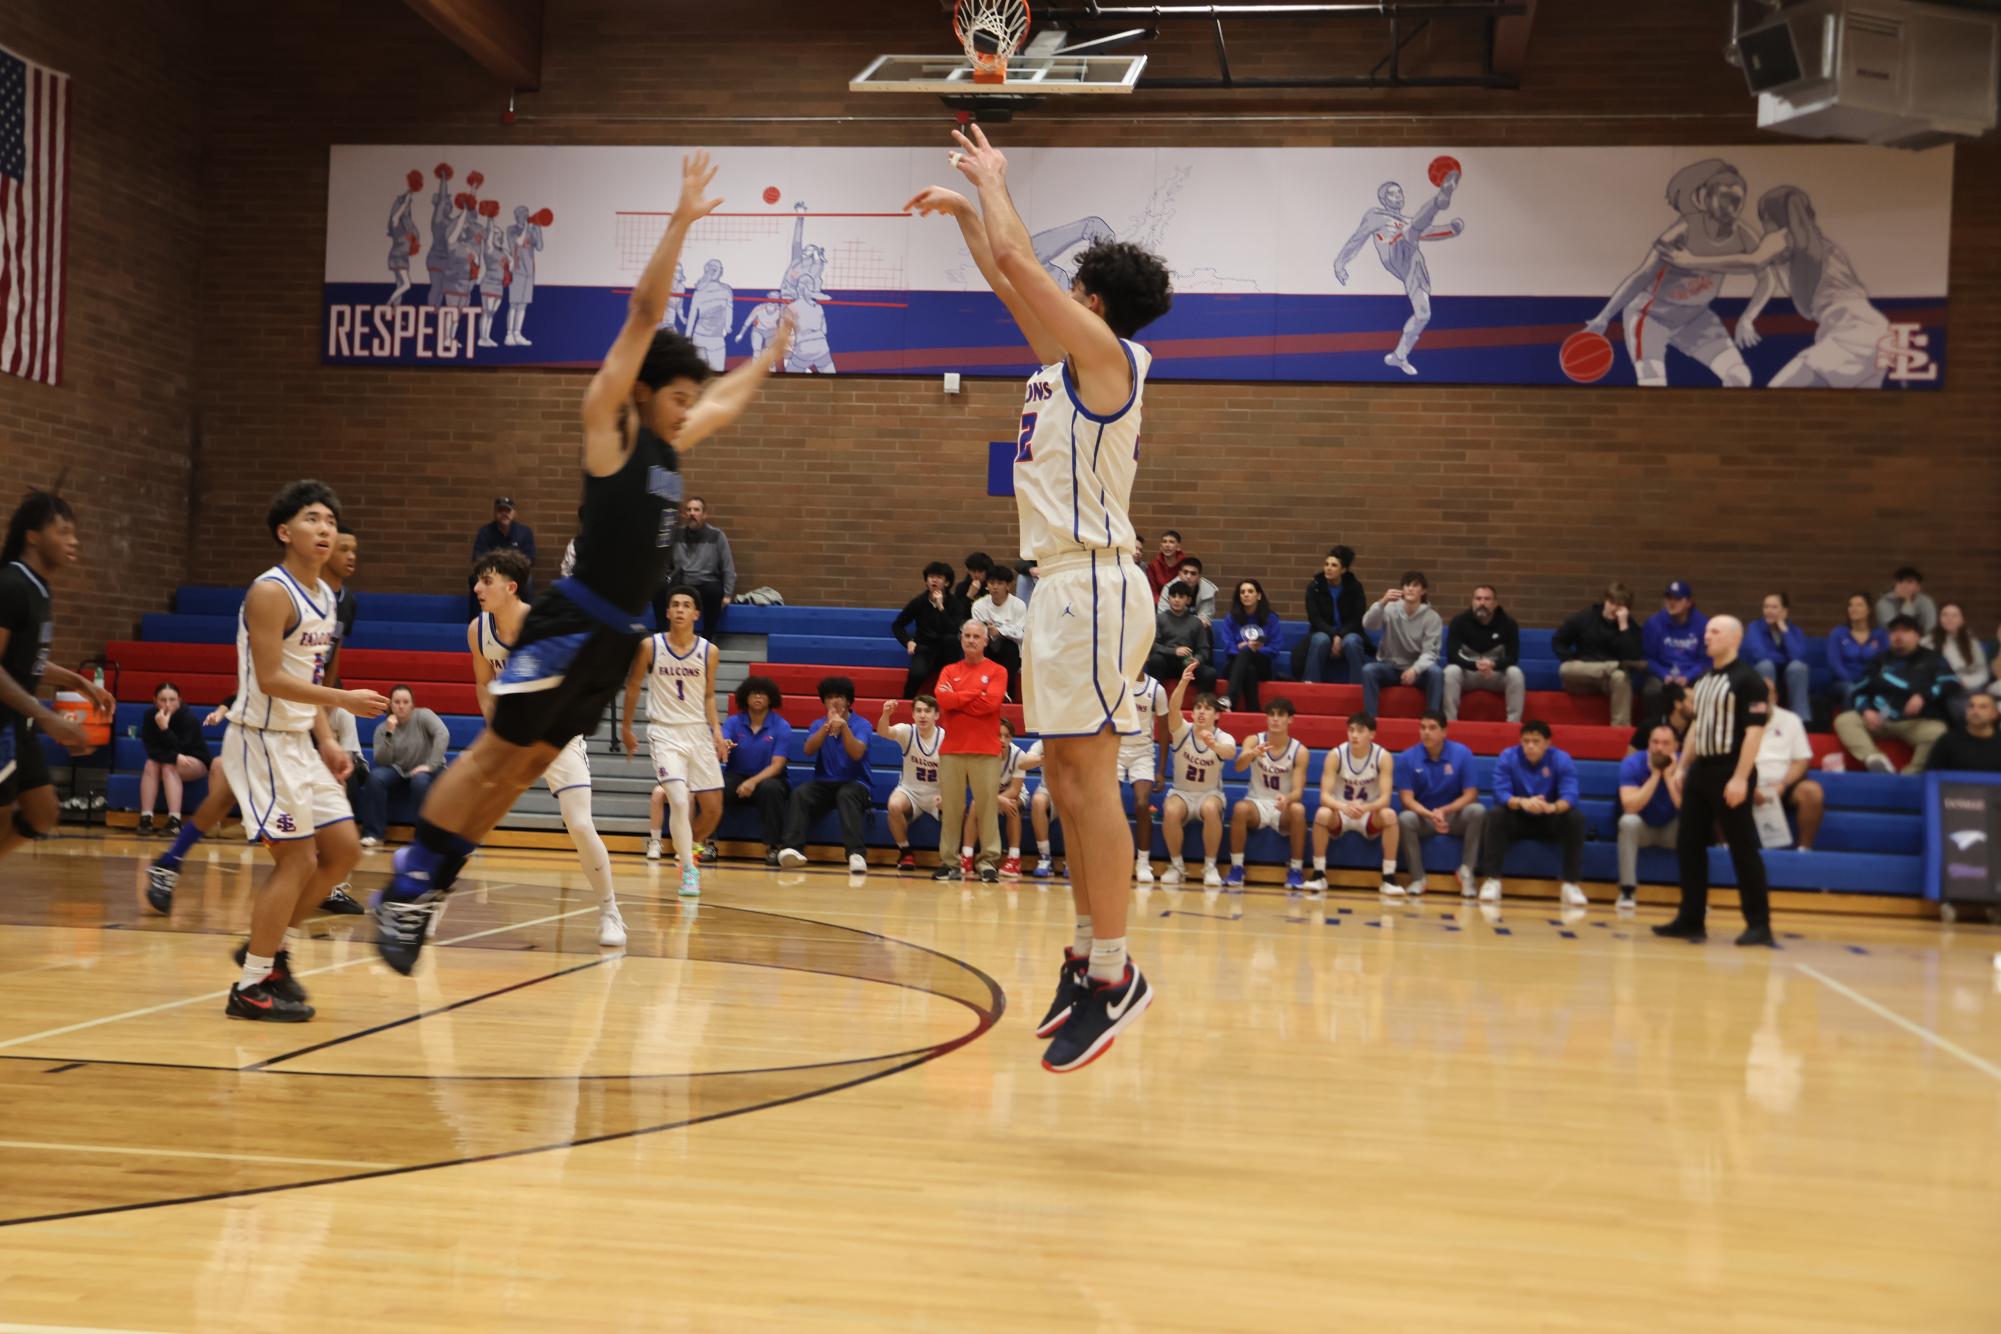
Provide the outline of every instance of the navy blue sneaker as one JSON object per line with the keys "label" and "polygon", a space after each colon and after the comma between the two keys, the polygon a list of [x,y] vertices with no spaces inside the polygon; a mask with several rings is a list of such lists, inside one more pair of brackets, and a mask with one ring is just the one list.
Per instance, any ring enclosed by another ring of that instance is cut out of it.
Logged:
{"label": "navy blue sneaker", "polygon": [[377,893],[372,900],[372,915],[378,931],[377,946],[382,960],[399,973],[407,976],[414,970],[427,936],[430,923],[442,905],[444,895],[434,889],[415,899],[391,899],[386,890]]}
{"label": "navy blue sneaker", "polygon": [[149,869],[149,878],[145,896],[150,909],[162,915],[171,915],[173,897],[179,874],[178,869],[156,861]]}
{"label": "navy blue sneaker", "polygon": [[1071,1016],[1075,1005],[1088,991],[1088,957],[1077,954],[1067,946],[1055,996],[1047,1013],[1034,1031],[1035,1037],[1046,1040],[1064,1026]]}
{"label": "navy blue sneaker", "polygon": [[364,915],[368,910],[347,892],[351,886],[347,881],[332,888],[320,905],[320,910],[324,913],[332,915]]}
{"label": "navy blue sneaker", "polygon": [[1152,990],[1141,972],[1129,960],[1123,979],[1117,984],[1088,981],[1089,990],[1074,1006],[1067,1020],[1055,1034],[1043,1056],[1043,1068],[1056,1074],[1078,1070],[1101,1056],[1122,1032],[1135,1023],[1152,1002]]}
{"label": "navy blue sneaker", "polygon": [[[261,985],[287,1002],[302,1004],[308,1001],[309,997],[302,985],[297,982],[290,969],[289,951],[281,949],[273,959],[273,971]],[[247,941],[235,950],[233,956],[234,962],[241,968],[247,956]]]}

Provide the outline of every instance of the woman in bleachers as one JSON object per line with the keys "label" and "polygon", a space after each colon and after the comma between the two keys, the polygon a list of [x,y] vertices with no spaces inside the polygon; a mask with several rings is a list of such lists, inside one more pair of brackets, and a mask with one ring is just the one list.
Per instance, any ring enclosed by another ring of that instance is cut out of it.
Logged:
{"label": "woman in bleachers", "polygon": [[1216,621],[1217,643],[1225,655],[1223,674],[1227,684],[1229,707],[1254,712],[1260,711],[1259,684],[1272,679],[1278,652],[1282,646],[1282,626],[1271,610],[1259,580],[1245,579],[1238,582],[1230,614]]}
{"label": "woman in bleachers", "polygon": [[1873,602],[1867,594],[1853,593],[1847,600],[1844,625],[1835,628],[1830,634],[1828,644],[1828,664],[1833,677],[1834,715],[1846,710],[1858,684],[1876,660],[1888,647],[1887,634],[1876,622]]}
{"label": "woman in bleachers", "polygon": [[1947,601],[1938,608],[1938,624],[1923,642],[1942,654],[1961,684],[1961,692],[1947,697],[1947,710],[1955,725],[1964,722],[1967,696],[1985,691],[1992,679],[1984,646],[1972,636],[1962,604]]}
{"label": "woman in bleachers", "polygon": [[201,723],[182,708],[181,694],[175,683],[162,681],[154,691],[155,710],[144,717],[139,735],[147,757],[141,779],[140,834],[153,832],[155,803],[163,787],[167,805],[166,834],[177,834],[182,824],[181,811],[185,783],[205,778],[212,758],[201,733]]}

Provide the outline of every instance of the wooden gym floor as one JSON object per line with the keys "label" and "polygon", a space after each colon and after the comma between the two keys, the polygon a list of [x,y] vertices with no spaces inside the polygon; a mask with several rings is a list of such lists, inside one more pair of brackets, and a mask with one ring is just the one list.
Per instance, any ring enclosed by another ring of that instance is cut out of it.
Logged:
{"label": "wooden gym floor", "polygon": [[189,865],[171,923],[140,908],[143,856],[160,845],[118,836],[61,839],[0,864],[0,1330],[1051,1330],[1994,1330],[2001,1306],[1988,1270],[2001,1203],[2001,931],[1907,919],[1782,914],[1783,953],[1735,950],[1735,910],[1716,912],[1709,945],[1669,945],[1605,907],[1567,918],[1544,900],[1483,914],[1454,896],[1389,907],[1360,892],[1313,900],[1156,891],[1138,897],[1132,937],[1160,998],[1139,1030],[1086,1072],[1048,1076],[1032,1038],[1071,919],[1064,886],[934,887],[926,877],[719,868],[698,907],[676,901],[672,865],[617,858],[631,945],[603,952],[570,856],[529,850],[482,854],[415,980],[376,965],[363,919],[329,919],[298,962],[321,1016],[305,1027],[226,1022],[221,997],[261,855],[212,843]]}

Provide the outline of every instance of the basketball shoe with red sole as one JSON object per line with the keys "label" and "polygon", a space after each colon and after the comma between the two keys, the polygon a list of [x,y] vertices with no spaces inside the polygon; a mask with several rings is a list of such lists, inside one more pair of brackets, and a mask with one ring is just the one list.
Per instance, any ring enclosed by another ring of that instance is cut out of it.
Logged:
{"label": "basketball shoe with red sole", "polygon": [[1122,979],[1116,983],[1090,981],[1088,993],[1077,1001],[1067,1020],[1053,1036],[1043,1058],[1043,1068],[1053,1073],[1067,1073],[1083,1068],[1110,1049],[1117,1037],[1129,1029],[1152,1003],[1152,989],[1139,969],[1129,961]]}

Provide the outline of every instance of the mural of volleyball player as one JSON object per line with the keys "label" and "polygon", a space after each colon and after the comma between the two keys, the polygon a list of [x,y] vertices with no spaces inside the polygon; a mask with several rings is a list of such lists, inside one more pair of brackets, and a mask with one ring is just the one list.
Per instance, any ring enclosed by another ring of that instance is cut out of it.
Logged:
{"label": "mural of volleyball player", "polygon": [[388,250],[387,265],[395,287],[386,302],[396,305],[411,286],[410,275],[411,257],[420,251],[420,234],[412,215],[414,199],[421,188],[422,174],[413,168],[406,177],[408,188],[393,199],[387,219]]}
{"label": "mural of volleyball player", "polygon": [[724,266],[720,261],[712,259],[705,264],[702,279],[695,285],[689,299],[689,312],[686,333],[714,370],[720,373],[725,369],[726,349],[734,313],[734,289],[722,280]]}
{"label": "mural of volleyball player", "polygon": [[784,314],[786,305],[779,290],[767,291],[767,299],[752,309],[735,336],[735,341],[742,341],[748,336],[753,357],[761,352]]}
{"label": "mural of volleyball player", "polygon": [[684,308],[688,282],[684,266],[677,264],[673,284],[664,319],[658,327],[679,333],[683,332],[685,323]]}
{"label": "mural of volleyball player", "polygon": [[[1878,363],[1878,348],[1890,332],[1888,319],[1876,309],[1845,251],[1822,232],[1810,196],[1797,186],[1784,185],[1765,192],[1756,209],[1765,233],[1749,254],[1705,256],[1683,247],[1666,252],[1668,262],[1682,269],[1720,274],[1768,271],[1790,295],[1796,310],[1817,325],[1814,343],[1773,376],[1767,387],[1882,388],[1886,368]],[[1762,284],[1739,321],[1740,343],[1755,346],[1756,334],[1744,343],[1742,331],[1761,313],[1771,288]]]}
{"label": "mural of volleyball player", "polygon": [[826,264],[825,248],[804,243],[805,214],[808,206],[802,201],[794,204],[796,216],[790,261],[780,292],[793,319],[793,336],[785,367],[788,372],[836,373],[836,367],[831,355],[827,319],[823,303],[830,298],[822,285]]}
{"label": "mural of volleyball player", "polygon": [[484,200],[477,209],[479,220],[475,232],[479,262],[478,279],[482,310],[478,345],[484,347],[499,346],[493,335],[509,276],[510,257],[505,228],[499,220],[499,201]]}
{"label": "mural of volleyball player", "polygon": [[547,208],[532,215],[524,204],[513,209],[514,222],[507,230],[510,277],[508,285],[508,325],[502,342],[510,346],[533,346],[522,331],[528,308],[534,299],[536,256],[544,247],[544,227],[554,219]]}
{"label": "mural of volleyball player", "polygon": [[1422,241],[1451,239],[1464,231],[1463,219],[1454,218],[1443,227],[1433,228],[1437,215],[1449,206],[1461,174],[1454,170],[1444,176],[1437,194],[1411,217],[1403,213],[1407,198],[1400,182],[1384,182],[1377,191],[1377,206],[1366,211],[1332,265],[1338,282],[1348,285],[1348,264],[1371,239],[1383,268],[1402,283],[1413,310],[1393,351],[1384,358],[1385,363],[1413,377],[1419,373],[1408,358],[1431,317],[1431,279],[1421,245]]}
{"label": "mural of volleyball player", "polygon": [[1085,249],[1101,240],[1116,240],[1115,230],[1102,218],[1090,216],[1036,233],[1030,238],[1033,251],[1046,270],[1062,290],[1067,291],[1072,287],[1073,271],[1057,262],[1074,251]]}
{"label": "mural of volleyball player", "polygon": [[[1614,316],[1622,320],[1626,344],[1639,386],[1664,387],[1668,384],[1666,353],[1671,347],[1707,367],[1725,387],[1751,387],[1752,376],[1738,349],[1754,345],[1759,338],[1749,314],[1737,322],[1734,340],[1711,307],[1725,282],[1723,273],[1678,266],[1667,255],[1680,250],[1696,257],[1742,256],[1755,250],[1759,240],[1740,216],[1748,192],[1745,180],[1735,167],[1720,159],[1706,159],[1680,169],[1667,184],[1666,199],[1679,218],[1661,235],[1641,265],[1629,274],[1585,329],[1602,336]],[[1752,309],[1763,309],[1775,281],[1767,268],[1759,271]]]}

